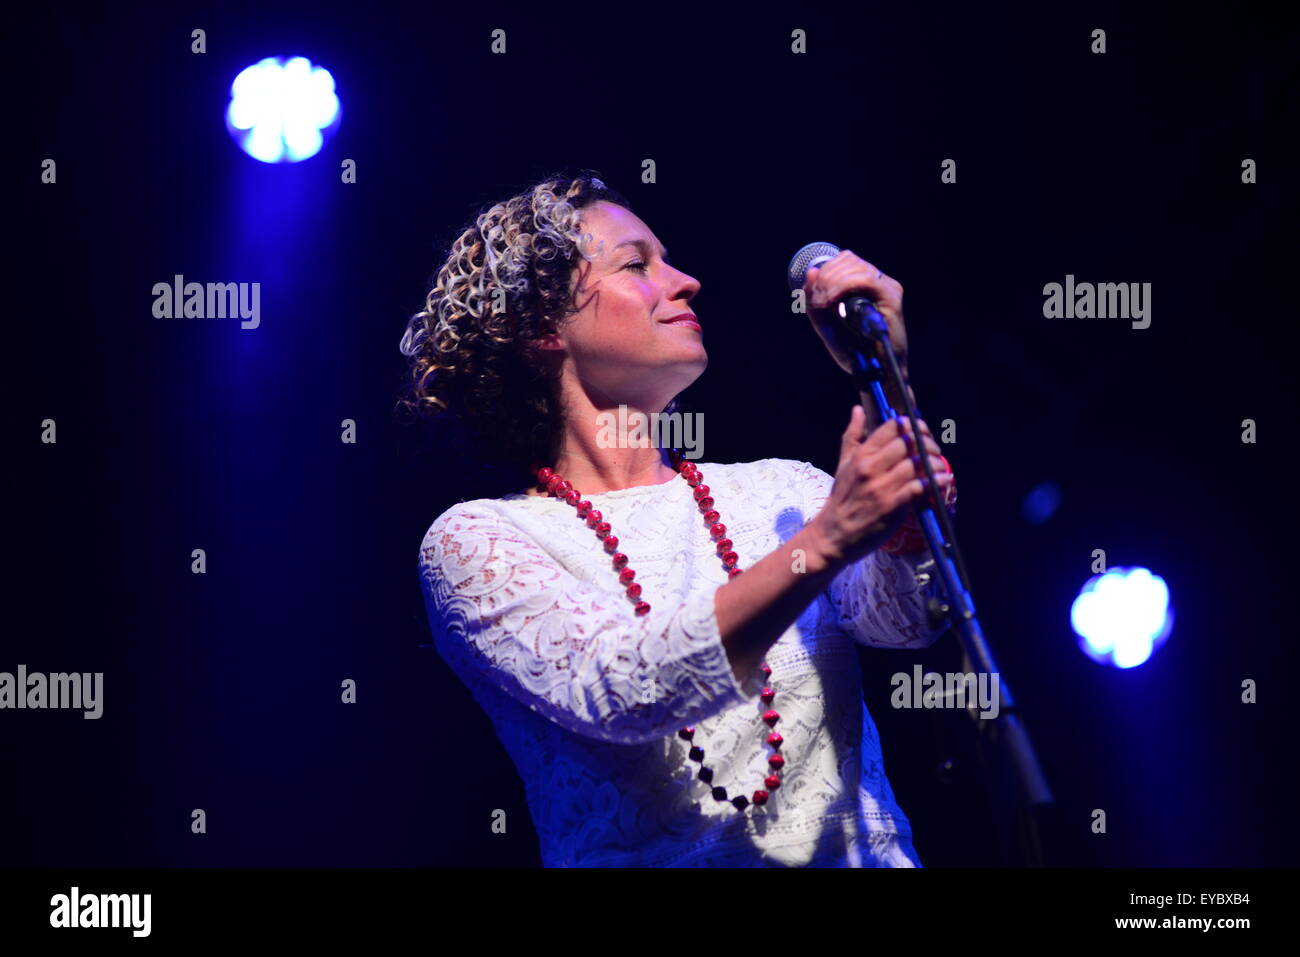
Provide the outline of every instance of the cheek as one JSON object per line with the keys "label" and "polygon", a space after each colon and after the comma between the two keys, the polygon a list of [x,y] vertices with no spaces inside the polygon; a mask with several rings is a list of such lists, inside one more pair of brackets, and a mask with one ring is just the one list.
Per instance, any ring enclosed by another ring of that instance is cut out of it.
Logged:
{"label": "cheek", "polygon": [[631,319],[644,318],[653,310],[656,298],[656,287],[649,281],[629,274],[612,292],[609,303],[622,317]]}
{"label": "cheek", "polygon": [[584,322],[581,328],[574,327],[568,340],[568,347],[572,356],[581,363],[586,361],[607,359],[611,357],[625,359],[630,350],[634,349],[638,341],[634,324],[626,320],[624,315],[612,309],[602,309]]}

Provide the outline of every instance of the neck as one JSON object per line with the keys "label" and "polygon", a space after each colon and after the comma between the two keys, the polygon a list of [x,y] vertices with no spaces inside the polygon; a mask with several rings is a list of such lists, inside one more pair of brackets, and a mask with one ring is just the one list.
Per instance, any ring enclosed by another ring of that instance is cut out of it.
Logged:
{"label": "neck", "polygon": [[665,450],[654,446],[654,435],[650,427],[652,413],[661,412],[666,403],[648,402],[658,408],[643,408],[624,401],[625,410],[620,411],[619,403],[596,402],[582,391],[567,396],[565,426],[558,459],[551,467],[585,495],[639,486],[662,484],[672,480],[676,473]]}

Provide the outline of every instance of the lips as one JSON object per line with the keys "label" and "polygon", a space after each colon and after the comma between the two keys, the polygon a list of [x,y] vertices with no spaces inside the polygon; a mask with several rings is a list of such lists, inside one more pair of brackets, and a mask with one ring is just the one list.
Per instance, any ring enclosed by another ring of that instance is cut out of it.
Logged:
{"label": "lips", "polygon": [[695,328],[698,331],[702,331],[698,318],[692,313],[686,312],[661,321],[662,323],[670,325],[684,325]]}

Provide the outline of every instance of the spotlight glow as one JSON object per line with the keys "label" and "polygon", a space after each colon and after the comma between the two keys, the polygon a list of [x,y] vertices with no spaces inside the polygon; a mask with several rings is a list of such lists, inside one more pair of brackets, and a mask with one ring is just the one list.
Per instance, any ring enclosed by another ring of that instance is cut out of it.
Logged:
{"label": "spotlight glow", "polygon": [[1060,507],[1062,496],[1060,485],[1053,481],[1046,481],[1039,484],[1027,494],[1022,502],[1022,515],[1029,524],[1040,525],[1052,518]]}
{"label": "spotlight glow", "polygon": [[339,124],[341,110],[333,78],[326,69],[312,65],[305,57],[280,58],[268,57],[240,72],[232,83],[230,104],[226,112],[227,128],[240,147],[252,157],[266,163],[299,162],[316,154]]}
{"label": "spotlight glow", "polygon": [[1090,579],[1082,588],[1071,609],[1071,625],[1078,636],[1080,649],[1096,662],[1120,668],[1131,668],[1143,664],[1171,633],[1174,617],[1169,590],[1164,580],[1142,567],[1116,567]]}

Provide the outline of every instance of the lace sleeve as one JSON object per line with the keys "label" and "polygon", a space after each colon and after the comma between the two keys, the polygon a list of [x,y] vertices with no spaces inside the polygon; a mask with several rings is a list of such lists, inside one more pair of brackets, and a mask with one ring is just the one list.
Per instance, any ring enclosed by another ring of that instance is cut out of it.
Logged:
{"label": "lace sleeve", "polygon": [[[838,625],[859,644],[891,648],[925,648],[934,643],[944,631],[930,628],[927,609],[928,598],[938,593],[938,579],[932,575],[928,583],[918,579],[917,567],[930,557],[928,551],[917,554],[889,554],[877,548],[836,575],[826,591]],[[832,476],[806,462],[796,462],[795,477],[806,505],[805,517],[810,521],[825,505],[834,481]]]}
{"label": "lace sleeve", "polygon": [[698,590],[676,608],[664,603],[639,617],[622,594],[601,589],[565,570],[539,543],[490,508],[462,503],[440,516],[426,534],[420,553],[421,582],[436,647],[456,671],[477,673],[537,713],[573,732],[609,742],[630,744],[654,741],[747,700],[757,699],[763,680],[758,670],[738,684],[718,631],[712,587]]}

